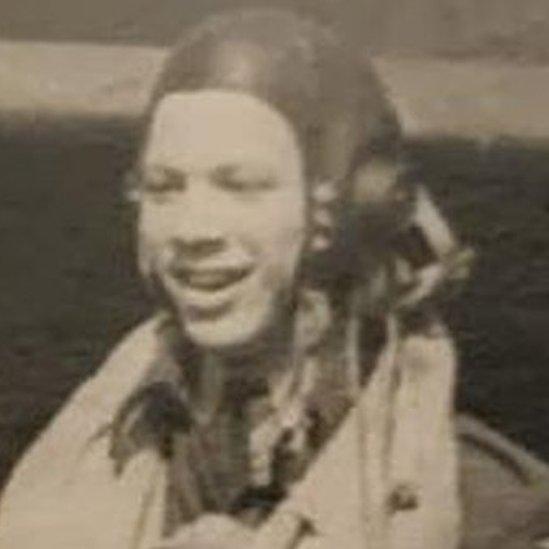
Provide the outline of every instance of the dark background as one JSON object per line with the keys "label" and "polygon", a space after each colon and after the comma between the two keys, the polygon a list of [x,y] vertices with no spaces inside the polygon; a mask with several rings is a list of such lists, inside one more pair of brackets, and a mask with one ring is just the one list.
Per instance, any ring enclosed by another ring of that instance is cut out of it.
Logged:
{"label": "dark background", "polygon": [[184,25],[195,22],[206,12],[215,9],[244,5],[290,6],[294,9],[311,13],[320,18],[343,26],[347,35],[372,51],[431,54],[449,56],[469,56],[488,55],[507,59],[543,61],[549,59],[549,3],[545,0],[258,0],[93,0],[0,0],[0,36],[6,39],[26,40],[110,42],[168,46]]}
{"label": "dark background", "polygon": [[[14,136],[0,138],[0,439],[0,480],[35,433],[51,416],[73,388],[99,365],[103,357],[125,330],[147,314],[148,307],[134,269],[131,212],[123,201],[121,179],[131,160],[136,133],[127,128],[108,129],[108,139],[91,138],[85,125],[69,136],[45,131],[40,137]],[[476,249],[478,258],[471,279],[458,298],[449,298],[443,311],[457,338],[462,362],[459,392],[459,408],[473,412],[549,460],[549,283],[549,151],[523,145],[499,143],[488,148],[465,142],[441,142],[411,145],[423,176],[464,241]],[[327,0],[286,2],[346,26],[358,45],[382,52],[438,55],[450,60],[456,57],[503,57],[508,62],[540,63],[549,58],[549,6],[546,1],[468,0],[331,1]],[[0,39],[169,44],[184,22],[192,22],[211,7],[247,3],[242,1],[129,0],[85,2],[78,0],[0,0]]]}

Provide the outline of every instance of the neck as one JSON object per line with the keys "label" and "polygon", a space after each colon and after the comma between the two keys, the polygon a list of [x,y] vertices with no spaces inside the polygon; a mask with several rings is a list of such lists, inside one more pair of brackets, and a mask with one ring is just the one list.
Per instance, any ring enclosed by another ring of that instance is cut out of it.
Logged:
{"label": "neck", "polygon": [[208,367],[222,371],[225,382],[232,385],[241,384],[243,388],[263,387],[270,386],[294,367],[293,346],[293,336],[290,323],[286,323],[284,328],[280,328],[245,347],[227,352],[205,351],[204,356],[204,362]]}
{"label": "neck", "polygon": [[[304,357],[296,355],[307,351],[312,345],[316,347],[322,340],[323,342],[315,352],[323,354],[327,349],[332,347],[337,336],[330,321],[330,317],[325,300],[315,299],[308,294],[296,313],[295,309],[287,314],[261,335],[245,345],[228,349],[202,349],[191,346],[181,354],[183,362],[195,365],[187,370],[193,373],[186,378],[199,401],[215,399],[238,386],[237,392],[247,395],[266,389],[270,391],[288,377],[294,375],[299,377]],[[185,354],[189,358],[189,349],[194,357],[189,361],[184,360]]]}

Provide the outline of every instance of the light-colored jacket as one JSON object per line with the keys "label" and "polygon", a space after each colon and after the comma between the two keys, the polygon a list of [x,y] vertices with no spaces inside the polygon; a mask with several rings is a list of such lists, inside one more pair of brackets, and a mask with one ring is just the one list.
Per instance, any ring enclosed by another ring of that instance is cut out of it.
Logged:
{"label": "light-colored jacket", "polygon": [[[284,549],[305,520],[314,526],[315,534],[302,539],[299,549],[427,549],[457,549],[460,519],[453,414],[454,351],[445,334],[428,337],[413,336],[398,345],[391,341],[381,355],[374,373],[349,414],[289,496],[257,532],[254,548]],[[156,321],[152,320],[138,327],[119,345],[93,378],[84,383],[17,465],[0,503],[0,549],[153,549],[161,538],[166,478],[164,461],[152,450],[144,450],[133,457],[122,475],[117,476],[110,458],[108,428],[116,411],[142,380],[158,349]]]}

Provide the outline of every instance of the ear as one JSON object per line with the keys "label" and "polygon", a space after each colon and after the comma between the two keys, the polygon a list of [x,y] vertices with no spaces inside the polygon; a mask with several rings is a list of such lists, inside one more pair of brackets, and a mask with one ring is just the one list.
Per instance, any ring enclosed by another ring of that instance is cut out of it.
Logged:
{"label": "ear", "polygon": [[355,171],[351,181],[352,186],[349,194],[351,202],[350,208],[359,225],[357,227],[361,239],[369,247],[379,248],[378,252],[384,254],[390,242],[409,225],[414,205],[414,189],[412,183],[405,178],[405,168],[403,164],[391,158],[378,157],[370,159],[359,166]]}
{"label": "ear", "polygon": [[130,209],[132,230],[134,235],[134,244],[136,251],[138,269],[147,286],[150,286],[152,270],[152,258],[147,246],[143,241],[139,234],[139,228],[138,215],[141,198],[140,188],[141,184],[140,177],[137,169],[134,168],[127,171],[123,177],[122,182],[122,190],[124,201]]}
{"label": "ear", "polygon": [[384,203],[390,200],[395,191],[399,177],[402,171],[401,166],[395,162],[381,158],[379,159],[372,159],[361,164],[355,171],[353,178],[352,198],[355,204],[370,207],[375,207]]}
{"label": "ear", "polygon": [[[332,251],[325,259],[315,263],[316,271],[323,273],[325,278],[353,286],[359,294],[360,308],[373,314],[386,309],[389,295],[393,295],[389,263],[395,254],[395,243],[398,236],[408,224],[413,203],[413,194],[403,176],[403,166],[391,158],[379,155],[368,159],[352,171],[351,175],[338,184],[346,186],[338,191],[340,199],[337,203]],[[325,274],[330,272],[331,278]]]}
{"label": "ear", "polygon": [[141,186],[140,178],[136,169],[135,168],[127,171],[124,175],[122,179],[122,188],[123,196],[126,202],[133,206],[137,206],[140,200],[140,184]]}

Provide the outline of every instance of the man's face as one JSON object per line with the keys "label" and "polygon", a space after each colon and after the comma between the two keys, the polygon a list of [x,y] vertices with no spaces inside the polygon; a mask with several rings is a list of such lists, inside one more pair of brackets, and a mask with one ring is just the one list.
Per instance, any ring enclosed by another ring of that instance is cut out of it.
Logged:
{"label": "man's face", "polygon": [[273,328],[287,309],[305,236],[304,171],[302,156],[294,130],[284,117],[265,103],[247,94],[218,91],[191,92],[167,95],[157,107],[143,159],[143,185],[139,221],[139,235],[143,268],[151,273],[160,285],[186,334],[197,345],[209,349],[224,350],[248,345]]}

